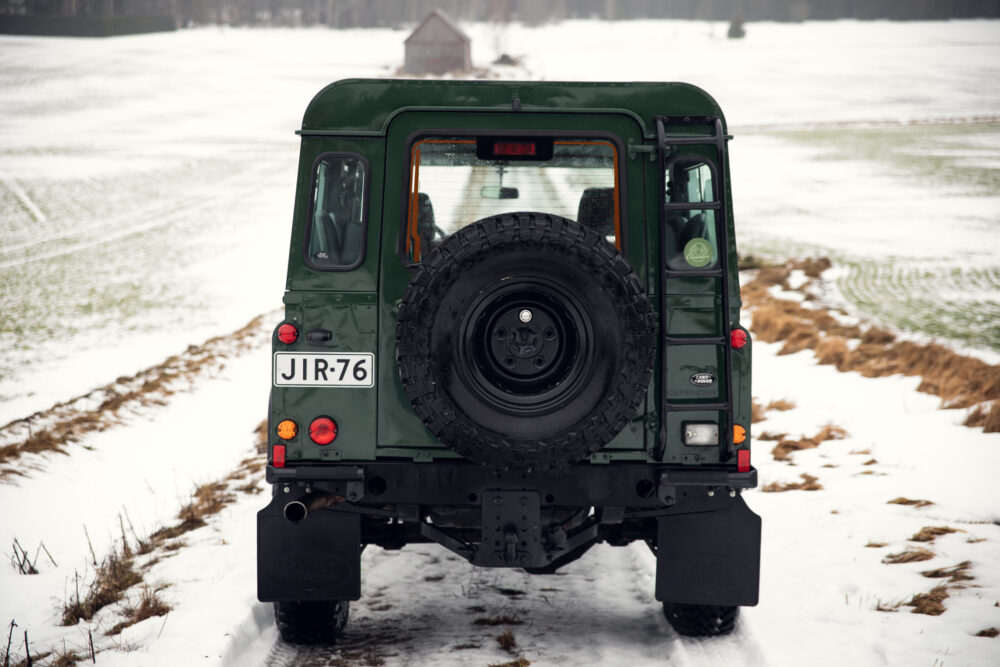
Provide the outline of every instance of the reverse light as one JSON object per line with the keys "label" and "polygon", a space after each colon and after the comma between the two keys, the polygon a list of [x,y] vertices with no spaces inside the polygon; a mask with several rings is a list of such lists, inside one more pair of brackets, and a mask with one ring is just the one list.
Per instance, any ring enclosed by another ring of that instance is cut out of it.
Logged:
{"label": "reverse light", "polygon": [[283,420],[278,424],[277,431],[279,438],[286,440],[290,440],[296,437],[298,429],[297,424],[291,420]]}
{"label": "reverse light", "polygon": [[317,445],[326,445],[332,443],[337,436],[337,425],[332,419],[325,417],[321,417],[314,420],[310,425],[309,431],[310,437]]}
{"label": "reverse light", "polygon": [[736,424],[733,428],[733,440],[734,444],[742,444],[746,439],[746,430],[742,425]]}
{"label": "reverse light", "polygon": [[717,445],[719,441],[719,429],[718,424],[705,422],[686,422],[682,423],[683,441],[686,446],[710,446]]}
{"label": "reverse light", "polygon": [[298,337],[298,330],[293,324],[285,323],[278,328],[278,337],[279,341],[287,345],[295,342]]}
{"label": "reverse light", "polygon": [[731,346],[735,349],[740,349],[746,346],[748,339],[748,333],[743,329],[738,328],[731,330]]}
{"label": "reverse light", "polygon": [[738,472],[749,472],[750,468],[750,450],[747,449],[737,450],[737,460]]}
{"label": "reverse light", "polygon": [[277,444],[272,446],[272,466],[278,468],[284,468],[286,464],[286,445]]}

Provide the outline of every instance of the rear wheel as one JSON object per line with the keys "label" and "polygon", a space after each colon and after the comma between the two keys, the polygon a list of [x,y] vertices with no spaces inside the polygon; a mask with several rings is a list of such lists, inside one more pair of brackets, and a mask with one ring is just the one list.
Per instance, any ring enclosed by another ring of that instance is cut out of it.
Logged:
{"label": "rear wheel", "polygon": [[334,644],[342,633],[348,620],[349,608],[349,601],[307,601],[303,602],[287,601],[274,602],[275,621],[281,638],[286,642],[296,644]]}
{"label": "rear wheel", "polygon": [[686,636],[716,636],[728,634],[733,631],[739,610],[738,606],[725,606],[671,603],[664,602],[663,606],[664,614],[677,633]]}

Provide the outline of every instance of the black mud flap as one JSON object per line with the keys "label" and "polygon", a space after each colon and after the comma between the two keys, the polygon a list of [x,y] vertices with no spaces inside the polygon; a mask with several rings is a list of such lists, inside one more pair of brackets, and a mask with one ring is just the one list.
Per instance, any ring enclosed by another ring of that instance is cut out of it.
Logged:
{"label": "black mud flap", "polygon": [[360,598],[360,515],[326,510],[313,511],[300,523],[292,523],[283,518],[283,508],[287,499],[275,496],[270,505],[257,514],[257,546],[258,598],[262,601],[356,600]]}
{"label": "black mud flap", "polygon": [[664,602],[732,606],[752,606],[758,603],[761,535],[761,518],[749,509],[741,496],[737,496],[724,508],[717,511],[662,516],[658,520],[656,599]]}

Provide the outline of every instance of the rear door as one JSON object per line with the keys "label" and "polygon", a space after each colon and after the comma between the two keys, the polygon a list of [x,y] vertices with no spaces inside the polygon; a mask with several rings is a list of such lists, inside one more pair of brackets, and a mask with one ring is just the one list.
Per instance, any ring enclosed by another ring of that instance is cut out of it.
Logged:
{"label": "rear door", "polygon": [[[614,189],[617,201],[604,231],[645,278],[643,176],[641,160],[629,159],[627,145],[642,142],[639,128],[633,119],[619,114],[473,113],[412,111],[400,114],[390,124],[387,139],[387,165],[381,257],[381,294],[378,340],[380,359],[394,359],[397,308],[409,283],[412,268],[433,246],[435,238],[489,215],[507,211],[540,210],[574,219],[590,210],[586,201],[598,190]],[[407,399],[394,366],[380,364],[378,383],[378,454],[423,459],[456,457],[426,430]],[[533,139],[550,140],[567,152],[572,143],[597,155],[613,155],[614,169],[527,169],[528,162],[490,163],[490,168],[476,168],[475,160],[455,161],[464,168],[446,169],[446,153],[456,155],[482,147],[484,139],[512,144],[511,150],[527,150]],[[605,450],[594,455],[599,460],[612,451],[618,457],[644,458],[645,439],[641,414]],[[433,226],[428,222],[433,211]]]}

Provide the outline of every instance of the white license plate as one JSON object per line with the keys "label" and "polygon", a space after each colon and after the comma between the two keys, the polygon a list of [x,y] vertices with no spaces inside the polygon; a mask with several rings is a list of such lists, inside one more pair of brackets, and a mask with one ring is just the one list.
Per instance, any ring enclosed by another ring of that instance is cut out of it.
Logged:
{"label": "white license plate", "polygon": [[276,352],[274,356],[273,375],[274,386],[374,387],[374,355],[370,353],[308,353]]}

